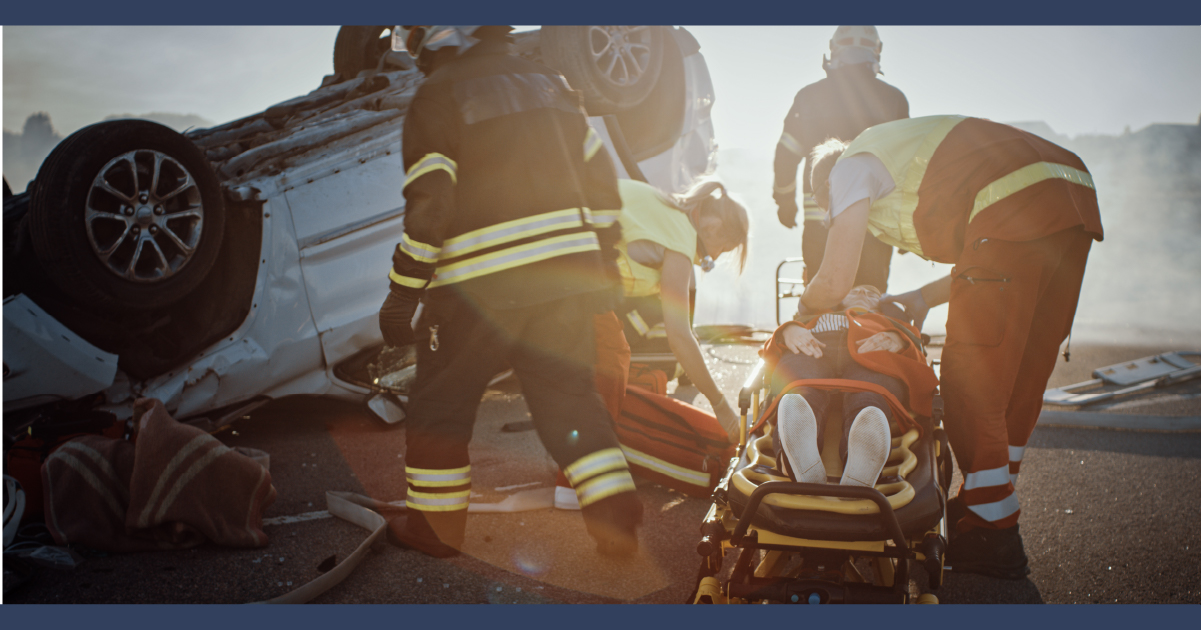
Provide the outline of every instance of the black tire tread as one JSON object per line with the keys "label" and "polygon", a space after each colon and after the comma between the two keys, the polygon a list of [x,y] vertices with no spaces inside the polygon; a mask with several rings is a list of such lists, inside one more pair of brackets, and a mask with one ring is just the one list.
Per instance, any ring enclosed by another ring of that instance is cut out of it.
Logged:
{"label": "black tire tread", "polygon": [[[114,120],[83,127],[59,143],[43,163],[31,187],[28,221],[31,241],[36,258],[45,268],[52,282],[77,304],[117,313],[160,308],[180,300],[201,282],[216,261],[224,231],[224,208],[219,181],[201,151],[185,137],[165,126],[145,120]],[[169,153],[190,171],[200,188],[205,208],[205,215],[201,249],[169,285],[140,286],[132,287],[103,268],[94,257],[76,213],[81,212],[88,188],[98,171],[111,157],[135,148],[154,148]]]}

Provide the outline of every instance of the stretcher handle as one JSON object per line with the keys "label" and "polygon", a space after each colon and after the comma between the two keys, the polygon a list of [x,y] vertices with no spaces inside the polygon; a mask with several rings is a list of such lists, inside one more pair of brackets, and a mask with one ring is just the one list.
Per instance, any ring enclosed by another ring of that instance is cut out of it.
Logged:
{"label": "stretcher handle", "polygon": [[739,391],[738,402],[741,413],[746,416],[751,406],[752,397],[754,393],[763,387],[762,378],[766,367],[766,363],[761,357],[756,363],[750,374]]}
{"label": "stretcher handle", "polygon": [[881,522],[898,549],[904,550],[908,553],[908,544],[891,505],[883,494],[874,488],[868,487],[776,481],[763,483],[752,493],[731,536],[733,543],[739,544],[749,528],[752,518],[764,497],[770,494],[788,494],[871,500],[877,505]]}

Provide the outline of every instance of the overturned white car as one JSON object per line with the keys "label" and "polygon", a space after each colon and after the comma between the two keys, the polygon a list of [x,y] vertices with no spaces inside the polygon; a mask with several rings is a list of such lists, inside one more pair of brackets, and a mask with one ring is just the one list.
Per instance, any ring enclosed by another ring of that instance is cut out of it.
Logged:
{"label": "overturned white car", "polygon": [[[4,402],[6,433],[37,418],[101,408],[127,418],[136,397],[158,397],[178,419],[205,418],[219,425],[273,398],[296,394],[324,394],[372,401],[371,408],[389,423],[403,419],[404,392],[371,381],[364,368],[383,347],[376,316],[388,289],[387,270],[405,218],[400,144],[403,116],[421,78],[406,55],[389,51],[386,27],[342,27],[335,48],[335,71],[313,92],[221,126],[180,134],[148,120],[117,120],[86,127],[64,139],[45,161],[27,192],[4,199]],[[683,191],[714,168],[716,146],[708,114],[715,95],[698,42],[684,29],[667,27],[556,26],[514,35],[519,53],[558,68],[585,97],[586,106],[622,177],[640,177],[667,191]]]}

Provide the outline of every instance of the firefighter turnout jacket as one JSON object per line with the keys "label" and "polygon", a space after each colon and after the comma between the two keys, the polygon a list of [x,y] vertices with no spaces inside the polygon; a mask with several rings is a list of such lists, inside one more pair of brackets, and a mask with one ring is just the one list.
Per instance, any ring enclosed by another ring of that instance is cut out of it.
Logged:
{"label": "firefighter turnout jacket", "polygon": [[490,309],[518,308],[609,288],[614,282],[605,274],[602,247],[609,251],[620,233],[616,223],[621,205],[613,166],[599,136],[587,123],[580,94],[572,90],[557,71],[510,54],[510,43],[486,39],[434,72],[419,87],[405,119],[403,153],[406,209],[404,234],[394,254],[390,278],[393,293],[415,300],[428,288],[431,298],[453,286]]}
{"label": "firefighter turnout jacket", "polygon": [[[904,94],[897,88],[880,80],[864,68],[855,66],[829,71],[829,77],[800,89],[785,120],[782,134],[776,148],[774,164],[775,177],[774,196],[777,200],[795,200],[798,185],[797,176],[798,167],[817,145],[829,138],[838,138],[848,142],[873,125],[909,117],[909,106]],[[804,193],[804,220],[821,222],[823,214],[816,204],[807,177],[802,176],[801,188]]]}

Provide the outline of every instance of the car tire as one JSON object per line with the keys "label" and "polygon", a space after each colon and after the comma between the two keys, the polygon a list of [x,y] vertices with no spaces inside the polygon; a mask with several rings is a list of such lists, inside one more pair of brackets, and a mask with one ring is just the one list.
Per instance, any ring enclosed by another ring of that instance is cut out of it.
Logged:
{"label": "car tire", "polygon": [[69,299],[84,307],[119,313],[163,308],[181,299],[197,287],[212,267],[222,246],[225,212],[219,181],[199,148],[187,138],[165,126],[145,120],[115,120],[84,127],[61,142],[44,161],[32,185],[27,219],[34,253],[50,279]]}
{"label": "car tire", "polygon": [[391,50],[390,26],[341,26],[336,37],[333,56],[334,73],[341,75],[342,80],[354,79],[361,71],[376,69],[382,56]]}
{"label": "car tire", "polygon": [[582,93],[588,113],[593,116],[611,114],[637,106],[652,92],[659,77],[668,33],[660,26],[573,26],[545,26],[541,29],[540,44],[543,62],[564,74],[572,88]]}

